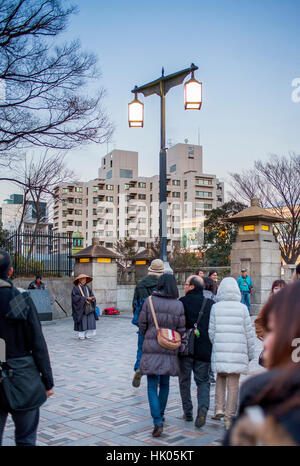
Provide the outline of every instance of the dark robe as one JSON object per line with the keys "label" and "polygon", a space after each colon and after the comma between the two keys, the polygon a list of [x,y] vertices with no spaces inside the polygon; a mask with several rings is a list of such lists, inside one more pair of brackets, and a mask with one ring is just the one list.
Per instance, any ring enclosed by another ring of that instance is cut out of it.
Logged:
{"label": "dark robe", "polygon": [[[71,298],[72,296],[72,315],[74,322],[74,331],[82,332],[88,330],[96,330],[96,320],[97,316],[95,311],[87,315],[84,313],[86,305],[86,298],[82,296],[78,286],[77,285],[73,287]],[[86,285],[81,285],[81,289],[86,297],[94,297],[94,295],[90,288]],[[96,304],[96,301],[94,301],[94,309]]]}

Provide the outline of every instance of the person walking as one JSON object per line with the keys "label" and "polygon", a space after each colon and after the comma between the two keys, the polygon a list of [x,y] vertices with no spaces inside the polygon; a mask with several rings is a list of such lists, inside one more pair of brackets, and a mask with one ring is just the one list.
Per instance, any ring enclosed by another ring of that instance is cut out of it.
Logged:
{"label": "person walking", "polygon": [[42,278],[41,275],[37,275],[34,281],[33,281],[29,284],[28,289],[34,289],[45,290],[46,288],[45,284],[42,282]]}
{"label": "person walking", "polygon": [[[148,398],[151,415],[153,419],[154,427],[152,434],[153,437],[158,437],[162,434],[163,430],[164,415],[167,403],[169,392],[169,380],[170,376],[178,376],[180,371],[178,353],[180,348],[173,350],[167,349],[163,347],[158,343],[157,332],[148,297],[145,301],[142,308],[139,319],[139,327],[141,332],[144,336],[143,351],[140,367],[141,373],[147,375],[148,393]],[[162,274],[158,281],[157,290],[152,292],[151,299],[159,328],[166,328],[178,332],[181,336],[182,348],[185,343],[185,321],[184,308],[182,302],[177,299],[179,295],[174,276],[170,274]]]}
{"label": "person walking", "polygon": [[[148,275],[139,280],[135,288],[132,306],[134,315],[132,321],[133,324],[138,326],[140,313],[143,305],[147,297],[151,295],[157,288],[158,281],[159,277],[163,274],[164,270],[164,264],[162,260],[158,259],[154,259],[151,263],[148,269]],[[144,339],[144,337],[140,330],[138,330],[138,336],[136,361],[134,367],[135,373],[131,384],[135,387],[139,387],[141,380],[140,362],[142,355],[142,350]]]}
{"label": "person walking", "polygon": [[300,282],[295,281],[285,287],[278,293],[272,296],[268,301],[269,310],[266,321],[266,330],[264,342],[264,359],[267,370],[247,380],[242,384],[240,392],[240,402],[237,416],[234,421],[224,440],[222,445],[251,446],[261,445],[266,446],[300,446],[300,350],[299,345],[293,344],[298,342],[300,333]]}
{"label": "person walking", "polygon": [[212,369],[217,375],[215,397],[215,412],[213,419],[219,420],[224,416],[225,424],[225,428],[228,429],[235,414],[237,406],[240,374],[247,374],[250,360],[254,359],[255,355],[254,332],[249,313],[246,306],[241,303],[241,294],[235,278],[227,277],[221,281],[217,294],[217,303],[213,305],[211,312],[209,326],[209,337],[212,344]]}
{"label": "person walking", "polygon": [[247,269],[242,269],[241,271],[241,275],[237,280],[238,285],[242,296],[241,298],[241,302],[247,306],[250,315],[251,308],[250,301],[250,296],[253,286],[251,278],[247,274]]}
{"label": "person walking", "polygon": [[[15,441],[17,446],[35,446],[39,421],[39,409],[46,399],[54,394],[54,383],[48,351],[36,309],[33,302],[26,291],[23,295],[14,287],[10,279],[13,273],[10,257],[7,252],[0,250],[0,338],[4,344],[2,348],[3,352],[0,363],[0,444],[1,446],[4,429],[9,412],[15,425]],[[15,387],[14,380],[18,381]],[[10,378],[11,373],[15,376]],[[11,395],[16,395],[15,399]]]}
{"label": "person walking", "polygon": [[72,302],[72,315],[74,323],[74,331],[78,332],[78,336],[79,340],[90,339],[96,335],[96,321],[98,317],[96,313],[96,299],[91,289],[86,285],[92,281],[92,277],[82,274],[81,274],[74,279],[74,285],[71,296]]}
{"label": "person walking", "polygon": [[[195,337],[193,356],[186,356],[180,355],[179,361],[180,363],[180,369],[179,382],[182,405],[184,413],[183,418],[187,421],[193,421],[193,408],[191,396],[191,378],[192,372],[197,388],[197,399],[198,403],[197,416],[195,422],[195,426],[199,428],[205,424],[210,402],[210,383],[209,378],[212,346],[208,334],[208,330],[211,308],[214,303],[211,299],[204,298],[203,293],[204,281],[198,276],[191,276],[187,278],[185,285],[185,296],[179,299],[183,303],[186,322],[186,329],[194,329],[196,325],[200,333],[199,338]],[[200,321],[199,314],[201,312]]]}

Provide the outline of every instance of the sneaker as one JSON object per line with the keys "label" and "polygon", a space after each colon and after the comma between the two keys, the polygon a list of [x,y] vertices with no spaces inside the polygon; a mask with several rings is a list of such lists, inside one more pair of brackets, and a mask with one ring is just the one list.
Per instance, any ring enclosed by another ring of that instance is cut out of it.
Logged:
{"label": "sneaker", "polygon": [[85,337],[78,337],[79,340],[85,340]]}
{"label": "sneaker", "polygon": [[152,433],[152,436],[155,437],[160,437],[163,431],[163,425],[158,425],[157,423],[154,427],[154,429]]}
{"label": "sneaker", "polygon": [[205,423],[206,422],[207,408],[204,406],[200,406],[198,409],[197,417],[195,421],[195,426],[198,428],[202,427]]}
{"label": "sneaker", "polygon": [[224,412],[221,411],[217,411],[214,415],[213,417],[212,415],[212,419],[220,421],[224,416]]}
{"label": "sneaker", "polygon": [[191,414],[183,414],[183,419],[188,422],[189,422],[193,421],[193,415]]}
{"label": "sneaker", "polygon": [[225,420],[225,430],[229,430],[231,426],[231,421],[229,420]]}
{"label": "sneaker", "polygon": [[136,388],[140,386],[141,380],[142,375],[140,369],[136,370],[136,371],[132,381],[132,386]]}

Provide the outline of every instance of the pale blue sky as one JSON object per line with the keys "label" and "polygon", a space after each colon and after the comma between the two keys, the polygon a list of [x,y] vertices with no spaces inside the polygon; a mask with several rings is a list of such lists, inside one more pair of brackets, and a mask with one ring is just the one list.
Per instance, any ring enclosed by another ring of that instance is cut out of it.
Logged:
{"label": "pale blue sky", "polygon": [[[93,0],[75,0],[80,11],[70,22],[66,38],[79,38],[83,47],[97,54],[102,75],[99,85],[103,85],[107,91],[105,104],[116,127],[113,143],[108,146],[109,150],[115,148],[138,151],[140,156],[139,174],[149,176],[158,172],[159,129],[159,97],[155,96],[145,98],[145,121],[143,129],[129,129],[127,119],[127,104],[132,98],[131,90],[135,84],[141,85],[160,76],[162,65],[168,74],[187,67],[193,62],[200,67],[195,77],[203,82],[203,105],[200,111],[183,111],[183,86],[172,89],[167,96],[167,138],[176,143],[188,138],[189,142],[197,144],[199,127],[204,159],[204,169],[206,173],[214,173],[221,178],[226,178],[228,171],[248,168],[256,158],[266,159],[270,153],[284,154],[290,151],[300,152],[300,103],[294,103],[291,98],[293,78],[300,77],[300,0],[202,0],[172,1],[154,0],[150,2],[113,0],[105,2]],[[106,152],[107,146],[90,145],[69,155],[69,164],[75,168],[80,165],[77,171],[84,180],[96,177],[100,159]],[[0,197],[4,197],[2,187]]]}

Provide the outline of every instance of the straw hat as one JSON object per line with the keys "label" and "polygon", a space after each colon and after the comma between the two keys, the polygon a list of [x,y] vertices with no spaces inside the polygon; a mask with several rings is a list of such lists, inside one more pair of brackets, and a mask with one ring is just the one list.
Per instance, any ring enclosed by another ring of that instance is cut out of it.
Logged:
{"label": "straw hat", "polygon": [[85,274],[81,274],[79,275],[75,278],[73,282],[75,286],[76,285],[77,285],[80,279],[82,278],[86,278],[86,283],[92,282],[93,278]]}

